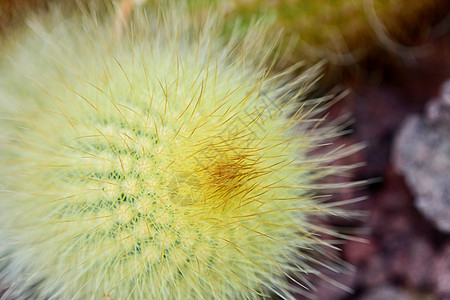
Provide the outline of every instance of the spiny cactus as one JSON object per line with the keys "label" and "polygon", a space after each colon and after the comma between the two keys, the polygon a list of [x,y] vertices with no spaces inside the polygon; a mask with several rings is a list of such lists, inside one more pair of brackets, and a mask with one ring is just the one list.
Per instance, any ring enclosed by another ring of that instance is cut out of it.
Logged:
{"label": "spiny cactus", "polygon": [[314,272],[312,250],[327,244],[316,235],[322,230],[310,219],[337,212],[319,201],[317,180],[340,170],[328,164],[332,159],[349,153],[351,148],[315,156],[310,153],[327,139],[338,134],[335,126],[319,126],[318,114],[326,107],[326,99],[306,100],[302,96],[318,77],[312,70],[294,79],[291,69],[281,74],[269,74],[265,66],[270,45],[261,29],[233,35],[231,41],[225,43],[216,33],[221,21],[213,15],[199,25],[180,9],[162,7],[156,13],[137,10],[119,38],[111,32],[113,20],[95,14],[67,17],[59,9],[52,12],[53,19],[30,22],[31,31],[3,47],[0,71],[1,141],[0,204],[0,281],[6,288],[2,297],[9,299],[244,299],[265,298],[272,292],[288,299],[298,289],[304,273]]}

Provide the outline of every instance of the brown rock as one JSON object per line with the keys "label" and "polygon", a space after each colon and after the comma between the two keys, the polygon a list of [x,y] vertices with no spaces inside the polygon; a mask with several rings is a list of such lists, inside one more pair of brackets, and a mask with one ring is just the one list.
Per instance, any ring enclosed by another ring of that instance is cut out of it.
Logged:
{"label": "brown rock", "polygon": [[447,243],[443,248],[439,255],[436,258],[434,262],[433,270],[432,274],[436,292],[438,293],[440,299],[450,299],[450,243]]}
{"label": "brown rock", "polygon": [[386,262],[380,254],[379,254],[372,257],[369,261],[367,266],[362,274],[363,285],[367,287],[375,287],[388,281],[388,267]]}
{"label": "brown rock", "polygon": [[407,284],[410,286],[418,288],[427,288],[431,286],[431,279],[429,275],[432,271],[432,264],[429,262],[433,261],[434,254],[434,250],[430,243],[424,239],[420,238],[415,238],[413,242],[411,243],[409,251],[409,258],[405,275]]}
{"label": "brown rock", "polygon": [[381,286],[383,287],[378,287],[371,290],[364,295],[357,299],[362,300],[397,300],[413,300],[413,299],[408,293],[404,291],[399,288],[392,286]]}
{"label": "brown rock", "polygon": [[368,242],[349,241],[344,245],[343,250],[344,257],[346,261],[354,265],[362,264],[368,261],[373,255],[377,250],[377,248],[373,241],[366,241]]}

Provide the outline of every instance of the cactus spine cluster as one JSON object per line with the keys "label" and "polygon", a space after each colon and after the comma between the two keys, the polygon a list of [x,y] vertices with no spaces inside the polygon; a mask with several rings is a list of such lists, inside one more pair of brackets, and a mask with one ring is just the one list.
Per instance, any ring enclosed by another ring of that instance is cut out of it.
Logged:
{"label": "cactus spine cluster", "polygon": [[328,156],[314,157],[309,153],[324,140],[336,134],[333,127],[317,126],[316,116],[324,101],[302,99],[303,92],[316,80],[316,74],[309,73],[293,78],[290,70],[281,74],[269,74],[265,66],[269,45],[263,31],[256,29],[243,36],[236,32],[228,43],[216,35],[218,19],[212,15],[199,26],[180,9],[159,8],[157,13],[136,11],[119,38],[111,34],[111,20],[94,14],[65,18],[63,13],[54,10],[52,20],[30,22],[31,31],[3,50],[0,69],[1,142],[0,203],[0,280],[6,287],[3,297],[22,299],[245,299],[263,298],[274,293],[290,299],[302,274],[312,272],[310,252],[323,242],[316,237],[318,228],[309,220],[331,212],[317,200],[316,180],[335,172]]}

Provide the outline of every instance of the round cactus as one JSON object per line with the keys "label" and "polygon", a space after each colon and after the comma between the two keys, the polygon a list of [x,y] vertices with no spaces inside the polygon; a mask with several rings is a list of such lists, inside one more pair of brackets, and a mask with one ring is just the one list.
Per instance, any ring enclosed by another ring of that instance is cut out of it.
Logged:
{"label": "round cactus", "polygon": [[292,77],[292,71],[270,75],[264,66],[268,45],[262,29],[251,30],[243,36],[236,32],[226,44],[216,35],[219,19],[211,15],[200,25],[181,10],[160,8],[157,13],[136,11],[119,38],[110,30],[114,20],[92,14],[67,18],[58,9],[51,13],[52,19],[30,22],[31,31],[21,35],[19,41],[4,43],[0,69],[1,142],[0,203],[0,282],[7,286],[3,296],[18,299],[247,299],[267,297],[272,292],[289,299],[301,274],[314,271],[309,253],[324,243],[317,237],[318,227],[310,220],[331,213],[318,199],[317,180],[338,170],[328,164],[337,153],[315,157],[310,151],[338,131],[332,126],[318,126],[317,114],[323,110],[325,100],[304,100],[302,94],[318,77],[311,71],[298,77]]}

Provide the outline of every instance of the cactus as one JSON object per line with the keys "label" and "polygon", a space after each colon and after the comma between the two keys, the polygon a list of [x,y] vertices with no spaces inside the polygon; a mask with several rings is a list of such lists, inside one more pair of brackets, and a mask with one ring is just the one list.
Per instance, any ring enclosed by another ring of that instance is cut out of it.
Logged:
{"label": "cactus", "polygon": [[[424,54],[417,49],[409,48],[437,35],[433,31],[433,26],[443,23],[437,27],[442,27],[445,22],[449,8],[449,2],[445,0],[416,1],[400,0],[278,0],[271,1],[257,0],[213,0],[214,4],[222,10],[226,11],[227,17],[232,25],[232,20],[240,19],[243,24],[249,24],[252,19],[264,16],[270,16],[270,30],[275,34],[281,30],[285,33],[281,46],[292,48],[286,57],[287,63],[295,62],[300,60],[313,64],[324,59],[336,66],[351,65],[364,60],[370,57],[378,59],[381,54],[385,60],[394,56],[404,59],[410,59]],[[192,2],[196,9],[207,9],[212,1],[196,0]]]}
{"label": "cactus", "polygon": [[309,254],[327,243],[318,237],[322,229],[311,220],[340,212],[319,201],[320,178],[340,171],[330,164],[333,158],[348,154],[350,148],[319,155],[312,154],[325,140],[339,133],[335,125],[319,125],[321,112],[327,107],[327,99],[305,100],[304,95],[318,78],[313,69],[297,77],[292,76],[292,69],[280,74],[270,74],[265,66],[271,45],[258,25],[243,35],[236,31],[227,43],[217,36],[221,25],[220,18],[212,14],[199,25],[180,9],[162,6],[155,12],[136,10],[119,38],[111,31],[113,20],[93,12],[87,15],[67,17],[63,10],[55,9],[45,20],[29,21],[31,31],[3,44],[0,71],[0,103],[2,114],[0,122],[0,206],[0,282],[8,285],[3,295],[7,299],[245,299],[264,298],[273,293],[289,299],[299,287],[293,284],[314,270],[316,258]]}

